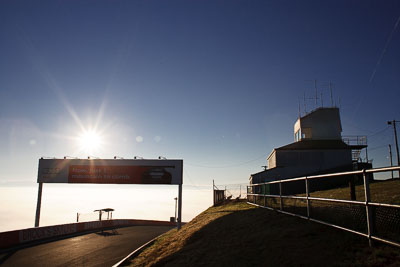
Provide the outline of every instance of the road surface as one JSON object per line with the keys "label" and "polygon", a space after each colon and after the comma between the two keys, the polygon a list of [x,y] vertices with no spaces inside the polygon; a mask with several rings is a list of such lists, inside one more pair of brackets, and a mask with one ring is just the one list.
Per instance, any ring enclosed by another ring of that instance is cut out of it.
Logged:
{"label": "road surface", "polygon": [[133,226],[129,227],[116,229],[114,231],[110,230],[79,236],[22,249],[6,254],[0,255],[0,262],[1,266],[38,266],[42,267],[47,266],[111,266],[124,258],[131,252],[155,237],[173,228],[170,226]]}

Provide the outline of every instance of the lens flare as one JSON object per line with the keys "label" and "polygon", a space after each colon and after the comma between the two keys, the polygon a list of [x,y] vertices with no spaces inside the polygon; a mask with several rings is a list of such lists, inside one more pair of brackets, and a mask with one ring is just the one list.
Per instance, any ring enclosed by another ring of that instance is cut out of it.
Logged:
{"label": "lens flare", "polygon": [[102,144],[102,138],[99,133],[93,130],[89,130],[87,131],[83,131],[81,135],[78,138],[78,143],[80,147],[81,150],[90,153],[96,152],[94,151],[99,150]]}

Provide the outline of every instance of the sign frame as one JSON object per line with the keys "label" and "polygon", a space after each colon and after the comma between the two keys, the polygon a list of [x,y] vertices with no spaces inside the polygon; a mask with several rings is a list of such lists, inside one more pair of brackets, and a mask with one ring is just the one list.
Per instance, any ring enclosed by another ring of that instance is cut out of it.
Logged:
{"label": "sign frame", "polygon": [[39,161],[37,183],[38,181],[38,191],[37,206],[35,220],[35,227],[39,227],[41,207],[41,201],[43,189],[43,183],[50,183],[95,184],[163,184],[178,185],[178,212],[177,225],[178,231],[181,227],[182,201],[183,167],[183,159],[86,159],[48,159],[40,158]]}

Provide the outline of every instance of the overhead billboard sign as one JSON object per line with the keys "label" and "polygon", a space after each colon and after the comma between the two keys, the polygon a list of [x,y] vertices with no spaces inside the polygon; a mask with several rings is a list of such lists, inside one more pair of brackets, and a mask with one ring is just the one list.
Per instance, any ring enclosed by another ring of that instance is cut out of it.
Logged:
{"label": "overhead billboard sign", "polygon": [[108,184],[169,184],[178,185],[182,184],[183,160],[149,160],[141,159],[137,160],[123,159],[39,159],[38,183],[85,183]]}

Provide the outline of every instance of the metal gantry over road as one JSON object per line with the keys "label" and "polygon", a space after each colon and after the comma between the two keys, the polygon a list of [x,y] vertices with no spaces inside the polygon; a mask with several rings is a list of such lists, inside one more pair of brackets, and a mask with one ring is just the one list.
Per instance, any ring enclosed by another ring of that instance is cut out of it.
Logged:
{"label": "metal gantry over road", "polygon": [[39,227],[43,186],[43,183],[75,183],[80,184],[84,183],[88,184],[136,184],[157,185],[161,184],[178,185],[177,218],[177,225],[178,231],[181,227],[182,215],[182,195],[183,173],[183,160],[179,159],[170,160],[168,159],[75,159],[45,159],[41,158],[39,161],[38,180],[38,195],[35,222],[35,227]]}

